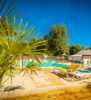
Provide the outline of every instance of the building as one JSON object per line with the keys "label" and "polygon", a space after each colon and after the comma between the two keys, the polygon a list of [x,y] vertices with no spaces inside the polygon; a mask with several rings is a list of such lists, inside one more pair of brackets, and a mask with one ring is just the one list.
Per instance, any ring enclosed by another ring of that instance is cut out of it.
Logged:
{"label": "building", "polygon": [[91,50],[83,50],[73,55],[68,56],[68,61],[70,61],[73,62],[71,61],[82,63],[83,61],[84,66],[91,66]]}

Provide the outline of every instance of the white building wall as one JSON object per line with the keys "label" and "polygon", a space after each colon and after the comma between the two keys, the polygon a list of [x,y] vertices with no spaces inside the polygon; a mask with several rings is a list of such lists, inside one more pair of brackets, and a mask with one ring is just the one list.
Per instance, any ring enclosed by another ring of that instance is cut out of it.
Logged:
{"label": "white building wall", "polygon": [[81,61],[82,57],[83,56],[69,56],[68,59],[70,61],[72,61],[72,59],[75,61]]}

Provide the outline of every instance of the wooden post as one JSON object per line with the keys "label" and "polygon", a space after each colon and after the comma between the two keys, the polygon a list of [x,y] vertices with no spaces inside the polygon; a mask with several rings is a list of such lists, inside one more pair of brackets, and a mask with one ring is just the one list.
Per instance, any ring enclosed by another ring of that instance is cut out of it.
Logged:
{"label": "wooden post", "polygon": [[23,54],[22,56],[22,69],[23,67]]}
{"label": "wooden post", "polygon": [[64,63],[64,56],[62,56],[62,63]]}
{"label": "wooden post", "polygon": [[83,68],[83,57],[82,55],[82,59],[81,62]]}
{"label": "wooden post", "polygon": [[72,65],[74,62],[74,58],[72,56]]}

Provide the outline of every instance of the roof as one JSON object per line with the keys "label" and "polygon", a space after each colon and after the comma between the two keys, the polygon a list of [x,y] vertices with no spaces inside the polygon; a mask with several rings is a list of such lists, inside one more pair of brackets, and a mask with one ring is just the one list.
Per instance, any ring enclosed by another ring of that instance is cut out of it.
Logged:
{"label": "roof", "polygon": [[65,56],[68,54],[64,53],[61,55]]}
{"label": "roof", "polygon": [[73,55],[70,56],[82,56],[86,55],[87,56],[91,55],[91,50],[81,50],[81,51]]}
{"label": "roof", "polygon": [[82,55],[80,56],[85,55],[91,55],[91,50],[81,50],[81,51],[75,54],[76,55]]}

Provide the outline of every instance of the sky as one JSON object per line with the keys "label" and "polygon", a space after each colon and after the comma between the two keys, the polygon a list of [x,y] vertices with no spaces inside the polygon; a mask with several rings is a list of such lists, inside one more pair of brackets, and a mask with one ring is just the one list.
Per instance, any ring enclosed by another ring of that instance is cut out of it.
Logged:
{"label": "sky", "polygon": [[[23,21],[23,23],[24,25],[27,21],[29,26],[33,24],[38,31],[39,32],[41,33],[40,36],[44,36],[49,33],[49,31],[52,25],[53,26],[58,24],[60,25],[62,24],[66,26],[67,32],[69,35],[69,40],[70,38],[69,45],[81,44],[79,45],[86,47],[84,48],[91,46],[91,0],[15,0],[14,3],[17,7],[21,13]],[[8,1],[7,5],[13,0],[6,0]]]}

